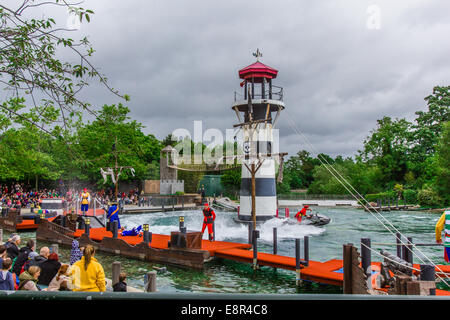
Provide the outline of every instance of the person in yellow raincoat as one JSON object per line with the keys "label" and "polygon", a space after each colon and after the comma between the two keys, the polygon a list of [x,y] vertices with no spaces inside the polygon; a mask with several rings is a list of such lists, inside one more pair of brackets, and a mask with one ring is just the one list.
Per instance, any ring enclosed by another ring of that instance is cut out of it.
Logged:
{"label": "person in yellow raincoat", "polygon": [[95,249],[92,245],[87,245],[83,253],[83,257],[72,265],[71,270],[72,283],[73,291],[106,292],[106,285],[104,269],[94,256],[95,254]]}
{"label": "person in yellow raincoat", "polygon": [[443,230],[444,232],[444,258],[446,262],[450,262],[450,210],[445,210],[436,224],[435,228],[435,232],[436,242],[439,243],[443,243],[441,234]]}

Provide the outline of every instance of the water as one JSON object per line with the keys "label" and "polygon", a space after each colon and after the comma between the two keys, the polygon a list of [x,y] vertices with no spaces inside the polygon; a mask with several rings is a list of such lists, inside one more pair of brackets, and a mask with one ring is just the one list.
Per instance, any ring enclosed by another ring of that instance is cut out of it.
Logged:
{"label": "water", "polygon": [[[406,237],[412,237],[414,243],[435,243],[434,227],[440,215],[422,212],[402,211],[382,212],[384,219],[377,215],[377,220],[373,215],[362,210],[347,208],[315,208],[315,211],[332,219],[327,226],[318,227],[305,225],[283,224],[284,219],[272,219],[258,226],[260,237],[258,244],[259,251],[273,253],[273,228],[278,227],[278,254],[295,257],[295,239],[310,235],[310,259],[322,262],[333,259],[342,259],[343,244],[352,243],[360,250],[360,239],[366,237],[371,239],[373,249],[378,250],[383,249],[395,254],[395,236],[382,225],[380,221],[389,226],[392,231],[394,227]],[[166,266],[167,272],[157,274],[157,290],[163,293],[185,292],[208,293],[265,293],[292,294],[300,292],[305,293],[342,293],[342,288],[316,284],[307,284],[301,288],[295,287],[295,273],[291,271],[263,267],[255,272],[249,264],[220,259],[207,263],[203,271],[195,270],[172,266]],[[168,234],[172,231],[178,230],[179,216],[185,216],[185,224],[188,230],[201,230],[203,216],[200,210],[181,211],[126,215],[121,216],[121,224],[129,229],[147,222],[150,226],[150,231],[154,233]],[[131,286],[144,289],[144,275],[154,267],[163,267],[164,265],[125,258],[100,252],[97,252],[96,257],[105,269],[106,276],[111,278],[111,266],[114,261],[120,261],[123,269],[128,273],[127,283]],[[216,211],[216,240],[248,243],[248,226],[237,223],[232,219],[235,213]],[[414,256],[414,263],[423,263],[428,257],[436,264],[445,264],[442,247],[418,247]],[[70,255],[70,248],[60,247],[60,260],[68,262]],[[27,238],[35,238],[34,232],[21,233],[25,243]],[[372,261],[383,261],[380,256],[372,251]],[[38,248],[52,244],[39,241]],[[206,231],[203,239],[207,239]],[[9,235],[5,232],[4,239]],[[443,289],[447,287],[437,286]]]}

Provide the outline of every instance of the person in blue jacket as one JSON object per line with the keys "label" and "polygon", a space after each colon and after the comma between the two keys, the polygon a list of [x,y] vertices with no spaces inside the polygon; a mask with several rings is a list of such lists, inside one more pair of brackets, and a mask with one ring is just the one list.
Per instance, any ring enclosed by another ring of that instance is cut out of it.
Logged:
{"label": "person in blue jacket", "polygon": [[134,227],[130,230],[122,230],[121,236],[137,236],[141,237],[142,235],[141,233],[142,225],[141,225],[136,228],[137,227]]}
{"label": "person in blue jacket", "polygon": [[116,202],[113,202],[110,207],[108,211],[107,218],[108,218],[110,223],[111,223],[114,221],[118,221],[118,229],[121,229],[120,221],[119,216],[119,208]]}

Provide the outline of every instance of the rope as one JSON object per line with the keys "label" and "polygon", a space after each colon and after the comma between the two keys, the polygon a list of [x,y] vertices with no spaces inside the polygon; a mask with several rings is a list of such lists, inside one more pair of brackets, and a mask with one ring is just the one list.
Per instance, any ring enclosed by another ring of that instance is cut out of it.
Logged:
{"label": "rope", "polygon": [[[307,137],[298,129],[295,123],[292,119],[295,119],[290,116],[288,112],[286,112],[288,116],[288,121],[290,126],[294,131],[297,135],[302,136],[308,145],[317,153],[319,161],[348,192],[357,200],[364,200],[373,210],[369,210],[365,204],[361,201],[361,205],[375,218],[390,232],[395,236],[394,232],[375,216],[374,212],[383,218],[397,233],[401,234],[401,232],[375,208],[343,177],[339,172],[330,165],[326,159],[322,160],[319,153],[309,141]],[[412,243],[405,244],[400,237],[399,241],[404,245],[410,245],[415,248],[419,252],[436,268],[442,273],[445,274],[446,278],[450,279],[439,267],[420,250]],[[420,256],[416,255],[421,262],[425,264],[425,263]],[[349,187],[358,195],[357,197],[350,189],[349,191]],[[409,247],[406,248],[415,254]],[[450,289],[450,284],[447,284],[449,287]],[[337,174],[340,178],[335,175]],[[345,186],[344,182],[347,184]],[[332,170],[334,170],[334,174]]]}

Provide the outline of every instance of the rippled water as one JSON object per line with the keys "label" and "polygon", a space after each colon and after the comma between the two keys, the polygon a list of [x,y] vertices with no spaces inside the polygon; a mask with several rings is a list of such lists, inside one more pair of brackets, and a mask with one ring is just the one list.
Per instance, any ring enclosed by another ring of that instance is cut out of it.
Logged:
{"label": "rippled water", "polygon": [[[412,237],[414,243],[435,243],[434,227],[440,215],[422,212],[400,211],[383,212],[381,216],[350,208],[322,208],[318,207],[314,210],[331,218],[331,222],[325,226],[319,227],[283,223],[284,219],[272,219],[258,226],[260,233],[258,247],[260,251],[272,253],[273,244],[273,227],[278,229],[278,254],[295,257],[295,238],[302,238],[306,235],[310,236],[310,259],[323,262],[332,259],[342,259],[343,244],[352,243],[360,249],[360,238],[371,238],[373,250],[385,249],[395,254],[395,228],[406,237]],[[278,293],[286,294],[299,292],[310,293],[340,293],[342,288],[306,283],[304,287],[297,289],[295,285],[295,272],[264,267],[256,271],[248,264],[219,259],[208,263],[203,271],[194,270],[171,266],[166,266],[167,272],[157,274],[157,288],[159,292],[209,292],[232,293]],[[172,231],[178,230],[178,216],[185,216],[185,224],[188,230],[201,230],[202,222],[202,211],[189,210],[127,215],[121,216],[121,224],[130,228],[145,223],[150,224],[150,231],[154,233],[168,234]],[[95,255],[104,267],[107,277],[111,277],[111,266],[113,261],[120,261],[123,269],[128,273],[127,285],[142,289],[144,285],[144,275],[155,267],[162,267],[164,265],[134,260],[99,252]],[[216,240],[247,243],[248,239],[248,226],[233,221],[234,213],[216,211]],[[419,247],[414,256],[414,263],[423,263],[430,259],[437,264],[444,264],[442,247],[432,247]],[[69,248],[62,247],[60,250],[61,260],[69,261]],[[32,231],[21,234],[25,240],[36,235]],[[382,261],[381,257],[372,251],[372,261]],[[51,244],[40,241],[38,247]],[[206,231],[203,239],[207,239]],[[5,232],[4,239],[9,235]]]}

